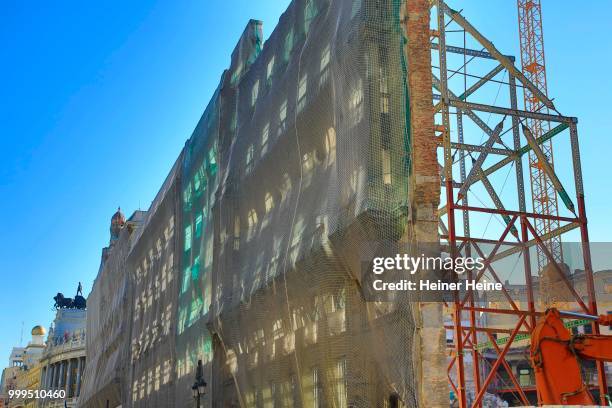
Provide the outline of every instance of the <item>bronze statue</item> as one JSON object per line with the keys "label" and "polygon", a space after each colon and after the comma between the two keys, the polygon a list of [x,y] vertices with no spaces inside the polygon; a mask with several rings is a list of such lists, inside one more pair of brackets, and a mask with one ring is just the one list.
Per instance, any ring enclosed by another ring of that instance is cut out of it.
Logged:
{"label": "bronze statue", "polygon": [[69,308],[73,308],[74,307],[73,300],[72,298],[67,298],[60,292],[58,292],[56,296],[53,298],[55,301],[54,307],[57,309]]}
{"label": "bronze statue", "polygon": [[86,309],[86,300],[82,294],[82,285],[79,281],[76,294],[74,298],[67,298],[60,292],[53,298],[55,302],[54,308],[59,309]]}

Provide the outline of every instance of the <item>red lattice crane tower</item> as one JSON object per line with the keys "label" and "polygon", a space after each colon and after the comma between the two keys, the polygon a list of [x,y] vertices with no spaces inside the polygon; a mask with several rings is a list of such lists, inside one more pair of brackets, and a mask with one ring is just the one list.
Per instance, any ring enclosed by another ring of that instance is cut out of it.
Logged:
{"label": "red lattice crane tower", "polygon": [[[547,89],[541,4],[540,0],[517,0],[521,60],[523,73],[543,94],[548,95]],[[529,152],[529,166],[533,209],[534,213],[554,217],[558,216],[557,194],[551,179],[547,176],[539,159],[534,152]],[[531,112],[548,113],[548,109],[528,88],[524,88],[524,98],[525,110]],[[559,227],[559,221],[553,218],[536,219],[535,228],[540,237],[545,237]],[[557,262],[563,262],[561,243],[561,239],[558,235],[543,241]],[[549,122],[530,119],[526,119],[526,124],[532,132],[535,138],[539,138],[551,128]],[[553,165],[553,154],[552,141],[549,140],[541,144],[542,151],[548,159],[549,163]],[[548,264],[549,260],[543,250],[538,247],[537,252],[538,268],[540,272]]]}

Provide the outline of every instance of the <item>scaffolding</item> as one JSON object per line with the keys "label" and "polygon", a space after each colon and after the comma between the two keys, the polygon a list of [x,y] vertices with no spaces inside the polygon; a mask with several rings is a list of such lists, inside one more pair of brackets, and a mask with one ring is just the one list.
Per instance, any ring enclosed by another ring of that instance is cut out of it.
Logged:
{"label": "scaffolding", "polygon": [[[432,63],[436,138],[439,148],[442,190],[439,225],[442,241],[452,256],[479,256],[485,259],[485,269],[468,273],[467,279],[496,281],[505,285],[497,302],[483,301],[482,294],[471,290],[461,295],[457,293],[447,305],[453,318],[446,328],[453,333],[448,369],[450,385],[461,407],[481,407],[486,394],[491,392],[491,382],[503,372],[510,384],[507,388],[523,405],[531,405],[524,386],[510,368],[506,359],[520,337],[526,339],[551,299],[539,299],[534,290],[535,281],[542,281],[545,270],[551,270],[567,295],[564,304],[588,314],[597,315],[597,308],[585,208],[576,118],[546,112],[556,112],[554,105],[537,83],[532,82],[514,64],[514,57],[503,54],[459,12],[452,9],[442,0],[434,0],[432,6]],[[579,293],[568,279],[565,266],[549,242],[560,242],[560,237],[574,230],[579,231],[581,254],[584,267],[585,293]],[[535,159],[553,191],[547,196],[558,196],[565,206],[558,211],[545,211],[535,203],[530,211],[526,204],[539,191],[525,192],[523,166],[526,159],[531,167]],[[557,174],[547,159],[554,137],[556,142],[569,139],[573,178]],[[522,299],[507,288],[509,279],[516,281],[513,268],[502,261],[513,258],[524,269],[520,281],[526,290]],[[597,388],[603,405],[607,389],[604,364],[597,362]],[[516,99],[519,92],[545,110],[529,108],[520,110]],[[490,363],[483,357],[484,348],[497,355]],[[535,251],[545,257],[532,264],[532,255]],[[510,323],[504,327],[493,324],[501,318]],[[593,333],[599,333],[599,325],[592,324]],[[474,395],[468,395],[469,382]],[[575,205],[568,191],[575,194]],[[541,298],[550,294],[539,292]]]}

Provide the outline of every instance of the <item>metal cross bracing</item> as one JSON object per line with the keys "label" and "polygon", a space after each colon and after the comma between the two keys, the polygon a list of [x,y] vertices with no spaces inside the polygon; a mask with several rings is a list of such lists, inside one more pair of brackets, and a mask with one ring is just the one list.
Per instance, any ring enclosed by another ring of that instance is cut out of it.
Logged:
{"label": "metal cross bracing", "polygon": [[[533,405],[533,387],[521,383],[507,358],[526,341],[547,304],[534,281],[539,280],[540,260],[532,259],[532,254],[541,253],[568,297],[564,300],[566,307],[594,315],[597,310],[584,201],[576,118],[550,113],[557,112],[548,96],[514,65],[515,58],[503,54],[460,13],[452,9],[442,0],[433,0],[432,28],[431,32],[433,101],[435,120],[435,137],[438,145],[441,176],[440,236],[443,247],[453,256],[477,256],[484,259],[485,268],[466,272],[467,279],[482,282],[486,280],[501,283],[504,287],[494,301],[485,294],[470,290],[456,294],[447,305],[451,318],[446,326],[453,338],[448,368],[450,385],[461,407],[481,407],[486,394],[493,394],[500,389],[511,393],[520,404]],[[523,165],[531,166],[530,154],[539,160],[540,168],[563,204],[562,211],[549,212],[535,205],[530,212],[525,202],[533,198],[534,191],[527,192],[524,183]],[[583,294],[573,286],[550,242],[574,230],[579,232],[586,283]],[[553,139],[569,144],[572,158],[566,158],[573,175],[570,179],[559,177],[548,160],[546,146]],[[520,90],[529,94],[544,110],[519,109],[516,96]],[[608,390],[603,363],[597,363],[597,387],[602,403]],[[520,293],[510,289],[511,282],[519,282],[524,291]],[[592,327],[594,333],[599,333],[599,327],[595,322]],[[539,227],[544,223],[548,226],[545,230]]]}
{"label": "metal cross bracing", "polygon": [[[545,94],[547,94],[547,87],[542,22],[541,7],[540,0],[517,0],[520,47],[522,71],[526,78]],[[532,152],[529,152],[529,163],[533,210],[537,213],[552,215],[558,214],[557,195],[554,186],[541,165],[541,158]],[[548,108],[526,88],[524,92],[525,110],[532,112],[547,112]],[[545,241],[549,250],[557,261],[562,262],[563,258],[562,253],[561,238],[557,236]],[[526,123],[535,137],[539,137],[549,130],[549,122],[527,119]],[[542,235],[546,234],[560,226],[555,219],[541,220],[535,222],[535,229]],[[554,164],[552,142],[548,141],[540,145],[546,160],[552,165]],[[546,256],[543,251],[537,250],[538,267],[541,271],[548,262]]]}

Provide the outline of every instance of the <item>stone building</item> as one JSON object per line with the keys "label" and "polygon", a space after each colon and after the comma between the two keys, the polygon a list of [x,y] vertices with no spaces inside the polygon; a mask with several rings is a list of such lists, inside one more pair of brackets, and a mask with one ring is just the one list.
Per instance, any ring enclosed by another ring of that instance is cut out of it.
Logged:
{"label": "stone building", "polygon": [[17,347],[13,348],[9,361],[10,361],[9,367],[4,370],[0,384],[0,399],[2,399],[2,406],[14,408],[21,407],[35,407],[37,400],[33,398],[24,397],[8,399],[8,390],[29,390],[33,391],[39,389],[40,371],[40,361],[45,345],[44,339],[45,329],[41,326],[35,326],[31,331],[32,338],[25,347]]}
{"label": "stone building", "polygon": [[121,405],[130,391],[126,379],[129,357],[130,333],[132,322],[131,312],[132,294],[132,283],[126,267],[127,256],[133,242],[133,234],[144,218],[145,212],[137,211],[127,220],[119,208],[111,218],[109,247],[103,247],[99,271],[87,300],[88,308],[86,327],[87,333],[86,347],[88,359],[84,374],[84,379],[79,397],[79,407],[115,407]]}
{"label": "stone building", "polygon": [[[367,283],[363,267],[378,250],[368,244],[377,241],[437,241],[437,204],[439,189],[431,107],[431,67],[429,62],[429,2],[419,0],[406,7],[405,2],[293,0],[264,45],[261,21],[249,21],[232,54],[229,68],[221,75],[220,84],[147,214],[137,214],[127,221],[119,212],[112,218],[110,246],[103,250],[102,262],[89,299],[87,350],[88,360],[80,406],[89,407],[147,406],[191,406],[196,369],[201,361],[208,392],[200,398],[203,406],[335,406],[439,406],[447,402],[448,389],[443,373],[444,337],[440,307],[428,308],[427,319],[409,298],[397,298],[394,303],[366,301],[363,288]],[[413,50],[406,40],[407,34],[420,38],[421,49]]]}
{"label": "stone building", "polygon": [[131,297],[130,354],[126,376],[127,386],[132,392],[124,397],[132,400],[127,406],[141,407],[162,406],[174,406],[174,395],[176,374],[175,367],[175,342],[177,299],[177,262],[178,244],[175,238],[177,206],[180,205],[180,191],[178,187],[178,176],[180,161],[177,161],[136,232],[127,260],[127,270],[130,275],[132,291]]}
{"label": "stone building", "polygon": [[39,407],[64,407],[64,400],[68,407],[75,407],[81,389],[86,360],[85,352],[86,330],[85,326],[87,313],[85,309],[58,309],[54,321],[49,331],[46,344],[40,360],[40,390],[51,391],[62,391],[63,398],[44,398],[39,400]]}

